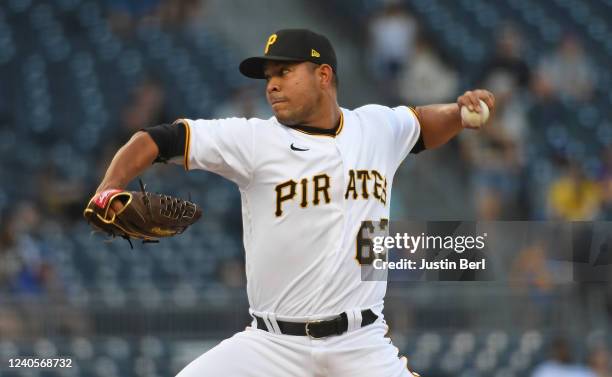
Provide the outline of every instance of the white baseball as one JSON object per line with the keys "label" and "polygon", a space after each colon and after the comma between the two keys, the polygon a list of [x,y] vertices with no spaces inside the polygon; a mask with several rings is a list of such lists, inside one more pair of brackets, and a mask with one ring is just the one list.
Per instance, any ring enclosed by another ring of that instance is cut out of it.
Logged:
{"label": "white baseball", "polygon": [[462,106],[461,111],[461,117],[464,123],[470,126],[470,127],[479,128],[484,125],[487,121],[489,117],[490,112],[488,107],[484,101],[480,100],[479,101],[481,108],[481,112],[479,113],[469,110],[467,106]]}

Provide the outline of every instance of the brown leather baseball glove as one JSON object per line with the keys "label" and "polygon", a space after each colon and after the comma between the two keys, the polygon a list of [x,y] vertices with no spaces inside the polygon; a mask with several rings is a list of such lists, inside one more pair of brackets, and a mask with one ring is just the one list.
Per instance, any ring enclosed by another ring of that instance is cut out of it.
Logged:
{"label": "brown leather baseball glove", "polygon": [[[201,209],[194,203],[165,195],[147,192],[141,181],[141,191],[127,191],[119,189],[106,190],[98,193],[91,198],[83,214],[86,219],[96,230],[100,230],[114,237],[119,236],[126,239],[131,243],[130,238],[140,239],[144,242],[157,242],[159,238],[174,236],[183,232],[200,218],[202,213]],[[119,201],[120,206],[110,204]],[[120,210],[113,210],[119,206]]]}

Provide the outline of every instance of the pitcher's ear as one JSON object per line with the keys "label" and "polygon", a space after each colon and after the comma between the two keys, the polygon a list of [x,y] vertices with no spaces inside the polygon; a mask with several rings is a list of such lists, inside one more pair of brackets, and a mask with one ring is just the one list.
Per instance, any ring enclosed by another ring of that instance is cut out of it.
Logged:
{"label": "pitcher's ear", "polygon": [[318,67],[318,73],[320,80],[321,84],[328,85],[333,85],[333,77],[334,75],[333,70],[331,66],[327,64],[323,64]]}

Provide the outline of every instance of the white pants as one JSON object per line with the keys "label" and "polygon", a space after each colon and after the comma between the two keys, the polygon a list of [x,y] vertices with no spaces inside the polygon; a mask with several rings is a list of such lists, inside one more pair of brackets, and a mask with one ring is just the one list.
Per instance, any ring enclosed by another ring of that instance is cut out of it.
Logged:
{"label": "white pants", "polygon": [[187,365],[176,377],[332,377],[412,377],[413,375],[407,368],[407,358],[398,356],[398,350],[385,335],[389,327],[379,320],[373,324],[336,336],[320,339],[311,339],[305,336],[296,336],[276,334],[251,327],[222,342]]}

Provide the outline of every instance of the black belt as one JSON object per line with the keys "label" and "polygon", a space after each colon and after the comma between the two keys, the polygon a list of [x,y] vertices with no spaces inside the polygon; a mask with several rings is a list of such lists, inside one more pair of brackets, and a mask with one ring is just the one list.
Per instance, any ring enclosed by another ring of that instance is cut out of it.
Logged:
{"label": "black belt", "polygon": [[[286,335],[301,336],[308,336],[315,339],[328,337],[334,335],[340,335],[344,333],[348,330],[348,318],[346,312],[330,320],[321,320],[305,322],[296,322],[276,321],[282,334]],[[369,309],[361,312],[362,316],[361,327],[369,325],[375,322],[378,317],[373,311]],[[269,331],[265,323],[264,319],[254,314],[257,324],[257,328],[262,330]]]}

